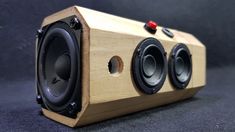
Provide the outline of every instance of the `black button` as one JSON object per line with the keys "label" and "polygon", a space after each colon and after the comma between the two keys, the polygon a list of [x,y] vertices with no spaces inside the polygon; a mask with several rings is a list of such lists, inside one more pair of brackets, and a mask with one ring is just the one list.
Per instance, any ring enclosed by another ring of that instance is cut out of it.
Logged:
{"label": "black button", "polygon": [[169,37],[172,38],[174,37],[174,35],[170,30],[166,28],[162,28],[162,32]]}

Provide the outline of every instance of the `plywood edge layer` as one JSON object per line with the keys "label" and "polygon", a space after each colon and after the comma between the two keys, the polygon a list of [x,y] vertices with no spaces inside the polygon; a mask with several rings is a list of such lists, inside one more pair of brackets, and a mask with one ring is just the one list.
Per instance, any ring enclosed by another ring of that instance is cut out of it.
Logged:
{"label": "plywood edge layer", "polygon": [[57,122],[61,123],[65,125],[67,125],[71,127],[75,127],[76,125],[76,119],[69,118],[65,116],[58,114],[54,112],[48,111],[50,110],[44,109],[42,107],[42,111],[45,116],[48,117],[53,120]]}
{"label": "plywood edge layer", "polygon": [[155,107],[160,106],[171,103],[186,99],[191,97],[199,91],[202,87],[197,87],[199,88],[193,88],[185,90],[168,92],[160,94],[157,96],[151,96],[144,98],[145,97],[139,98],[133,98],[122,100],[105,103],[90,105],[89,105],[87,110],[81,118],[77,125],[81,126],[99,121],[105,120],[111,118],[139,111]]}
{"label": "plywood edge layer", "polygon": [[[166,41],[175,41],[175,39],[170,38],[163,33],[162,32],[162,28],[164,27],[159,26],[158,25],[156,34],[152,34],[145,30],[144,27],[145,23],[139,21],[121,17],[120,16],[116,16],[112,14],[108,14],[103,12],[92,10],[85,8],[77,6],[76,5],[77,10],[83,15],[88,25],[91,29],[100,30],[104,31],[117,33],[131,35],[141,37],[152,37]],[[175,29],[170,29],[173,30]],[[95,18],[95,22],[94,20]]]}

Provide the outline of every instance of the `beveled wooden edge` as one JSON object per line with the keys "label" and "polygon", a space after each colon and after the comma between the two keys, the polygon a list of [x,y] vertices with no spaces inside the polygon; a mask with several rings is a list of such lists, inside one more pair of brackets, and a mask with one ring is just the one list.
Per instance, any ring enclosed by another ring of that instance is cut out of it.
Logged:
{"label": "beveled wooden edge", "polygon": [[[186,89],[182,91],[174,91],[162,93],[159,94],[153,98],[151,97],[141,98],[135,97],[127,99],[109,102],[98,104],[92,104],[88,106],[87,110],[81,118],[77,125],[78,126],[82,126],[93,123],[102,121],[113,118],[114,117],[119,117],[132,113],[140,111],[149,110],[147,109],[155,108],[169,104],[179,101],[187,99],[194,96],[197,92],[201,90],[203,87],[196,87],[198,88]],[[107,108],[113,108],[113,110],[108,109],[108,111]],[[130,102],[135,103],[130,105]],[[158,100],[153,102],[152,100]]]}
{"label": "beveled wooden edge", "polygon": [[[105,103],[97,104],[93,104],[88,106],[86,111],[83,116],[79,119],[78,123],[76,119],[69,118],[59,114],[49,111],[45,109],[42,109],[44,114],[51,119],[60,123],[67,125],[71,127],[80,127],[89,124],[102,121],[107,120],[114,117],[121,117],[126,115],[130,113],[146,110],[153,108],[157,108],[157,107],[183,100],[190,98],[203,88],[203,87],[204,86],[190,89],[186,89],[182,91],[174,91],[163,93],[158,94],[158,96],[155,96],[155,99],[158,99],[158,102],[152,102],[147,100],[153,100],[151,97],[147,98],[146,97],[143,101],[139,101],[143,99],[141,98],[135,97],[127,99],[109,102]],[[128,107],[122,108],[124,107],[116,108],[115,110],[111,110],[105,111],[106,107],[116,107],[120,105],[118,104],[126,105],[130,102],[138,102],[140,103],[136,103],[130,107]],[[164,97],[163,101],[159,98],[161,98]],[[165,98],[165,97],[169,97],[170,98]],[[138,101],[133,101],[133,100],[137,100]],[[132,108],[135,107],[135,109]],[[174,96],[171,95],[173,94]],[[145,102],[150,102],[148,103]],[[98,111],[103,111],[101,112]]]}
{"label": "beveled wooden edge", "polygon": [[73,119],[62,115],[56,113],[43,108],[42,109],[43,114],[47,117],[49,117],[49,119],[51,119],[57,122],[61,123],[70,127],[75,127],[76,125],[77,119]]}
{"label": "beveled wooden edge", "polygon": [[90,44],[89,39],[90,29],[87,24],[82,15],[82,14],[79,13],[78,8],[79,7],[74,6],[69,8],[68,8],[58,12],[49,16],[44,19],[42,24],[41,27],[48,25],[57,21],[65,18],[71,16],[76,15],[80,21],[83,27],[82,34],[82,43],[81,47],[82,59],[82,78],[81,82],[84,82],[81,84],[82,90],[82,110],[77,114],[77,118],[75,119],[69,118],[62,115],[60,115],[54,112],[49,111],[45,109],[42,109],[44,115],[58,122],[60,122],[71,127],[77,126],[76,125],[80,118],[83,114],[87,107],[89,103],[89,77],[89,71],[90,67],[89,60],[89,48]]}

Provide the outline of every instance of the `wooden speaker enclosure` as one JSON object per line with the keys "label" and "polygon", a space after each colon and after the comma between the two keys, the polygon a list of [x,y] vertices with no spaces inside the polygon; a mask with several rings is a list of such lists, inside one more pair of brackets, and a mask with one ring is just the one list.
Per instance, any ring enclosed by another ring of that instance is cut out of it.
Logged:
{"label": "wooden speaker enclosure", "polygon": [[[187,33],[171,29],[169,30],[175,34],[173,38],[168,37],[161,31],[162,27],[158,26],[156,34],[151,34],[144,29],[144,23],[104,13],[76,6],[74,6],[67,9],[63,10],[45,18],[41,27],[43,27],[60,20],[72,16],[76,16],[80,21],[83,28],[81,50],[82,58],[82,62],[81,66],[83,71],[81,77],[82,87],[82,110],[78,113],[76,119],[70,118],[42,108],[43,113],[46,117],[71,127],[79,126],[91,123],[134,112],[170,103],[191,97],[199,91],[206,84],[206,49],[204,45],[192,35]],[[185,89],[177,90],[171,83],[168,74],[163,86],[156,94],[148,95],[143,93],[136,87],[131,75],[131,61],[136,47],[141,41],[149,37],[155,38],[161,42],[167,54],[167,59],[171,51],[174,46],[179,43],[183,43],[187,45],[192,55],[192,76],[189,83]],[[108,67],[109,60],[115,56],[121,57],[122,63],[122,71],[117,74],[110,74]]]}

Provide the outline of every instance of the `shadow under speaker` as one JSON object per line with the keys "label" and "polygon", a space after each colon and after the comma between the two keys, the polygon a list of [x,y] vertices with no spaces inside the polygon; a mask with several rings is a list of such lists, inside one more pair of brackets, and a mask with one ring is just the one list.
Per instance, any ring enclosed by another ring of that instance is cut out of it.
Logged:
{"label": "shadow under speaker", "polygon": [[74,6],[54,14],[45,18],[40,29],[37,33],[36,48],[36,73],[37,101],[41,106],[44,115],[56,121],[72,127],[84,125],[91,123],[150,108],[182,100],[191,97],[195,94],[205,85],[206,61],[205,46],[193,36],[190,34],[172,29],[164,28],[156,25],[154,22],[144,23],[88,9],[82,7]]}

